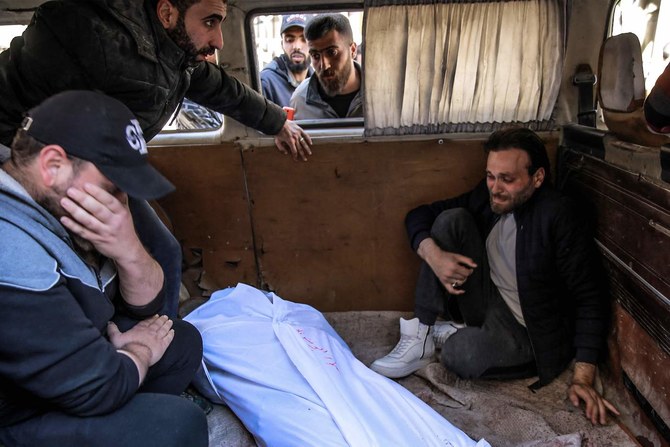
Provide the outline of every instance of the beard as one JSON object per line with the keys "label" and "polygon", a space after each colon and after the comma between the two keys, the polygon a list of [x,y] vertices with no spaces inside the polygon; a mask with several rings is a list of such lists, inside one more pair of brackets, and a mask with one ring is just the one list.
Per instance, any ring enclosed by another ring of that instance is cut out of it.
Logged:
{"label": "beard", "polygon": [[293,62],[290,56],[286,55],[286,64],[289,71],[293,73],[299,73],[303,72],[307,69],[311,62],[310,58],[301,52],[293,52],[303,55],[303,62]]}
{"label": "beard", "polygon": [[[60,200],[66,196],[65,192],[71,184],[71,180],[67,187],[63,189],[57,188],[50,190],[44,194],[35,198],[36,202],[58,220],[62,217],[66,216],[70,217],[60,204]],[[91,254],[95,252],[95,248],[91,242],[85,239],[65,228],[66,231],[73,242],[75,250],[86,259]]]}
{"label": "beard", "polygon": [[[321,86],[326,94],[331,97],[338,95],[342,90],[346,84],[352,71],[351,54],[347,51],[347,59],[342,70],[338,74],[332,67],[327,70],[318,72],[317,75],[320,82]],[[328,76],[328,79],[324,79],[323,76]]]}
{"label": "beard", "polygon": [[[531,183],[527,187],[517,193],[512,195],[508,194],[494,194],[489,191],[490,197],[490,205],[493,212],[497,214],[503,214],[511,212],[526,202],[533,194],[536,188]],[[504,203],[496,203],[492,200],[495,198],[507,199]]]}
{"label": "beard", "polygon": [[180,14],[175,27],[171,29],[167,29],[166,31],[168,35],[173,41],[185,54],[187,64],[192,66],[197,65],[200,61],[196,58],[201,55],[206,56],[214,54],[216,48],[208,46],[200,49],[197,48],[187,32],[184,19],[184,14]]}

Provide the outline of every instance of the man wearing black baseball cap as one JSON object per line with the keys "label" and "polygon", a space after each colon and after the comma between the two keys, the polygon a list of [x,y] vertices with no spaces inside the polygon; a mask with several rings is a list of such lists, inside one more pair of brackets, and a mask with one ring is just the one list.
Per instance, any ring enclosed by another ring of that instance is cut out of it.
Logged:
{"label": "man wearing black baseball cap", "polygon": [[308,48],[303,31],[311,15],[296,13],[283,16],[280,31],[282,46],[284,53],[274,58],[260,73],[261,82],[263,95],[271,101],[283,107],[289,105],[291,97],[297,86],[305,79],[313,74],[308,53]]}
{"label": "man wearing black baseball cap", "polygon": [[173,191],[173,186],[147,162],[146,144],[136,119],[122,102],[93,91],[66,91],[50,98],[29,111],[12,144],[11,157],[0,170],[0,295],[4,307],[0,320],[0,445],[180,446],[185,445],[207,445],[207,425],[203,412],[191,402],[178,396],[190,382],[202,359],[202,341],[196,329],[186,322],[157,314],[164,301],[164,276],[161,268],[145,249],[136,234],[128,206],[128,198],[155,199]]}

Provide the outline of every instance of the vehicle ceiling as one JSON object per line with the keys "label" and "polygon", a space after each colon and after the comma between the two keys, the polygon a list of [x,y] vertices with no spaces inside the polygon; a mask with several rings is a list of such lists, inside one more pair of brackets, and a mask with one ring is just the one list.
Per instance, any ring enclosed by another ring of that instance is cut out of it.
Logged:
{"label": "vehicle ceiling", "polygon": [[[7,24],[23,23],[28,24],[32,15],[32,11],[41,4],[50,0],[0,0],[0,25]],[[272,9],[285,8],[285,2],[280,3],[275,0],[228,0],[229,5],[235,6],[247,11],[259,9]],[[342,4],[348,7],[362,6],[362,0],[330,0],[326,5]],[[289,3],[298,10],[301,5],[310,6],[313,8],[315,4],[323,3],[318,0],[296,0]]]}

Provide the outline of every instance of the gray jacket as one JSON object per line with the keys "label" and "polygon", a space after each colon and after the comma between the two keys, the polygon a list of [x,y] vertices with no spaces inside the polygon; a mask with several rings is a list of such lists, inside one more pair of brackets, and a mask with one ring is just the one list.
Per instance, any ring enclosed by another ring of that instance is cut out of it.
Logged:
{"label": "gray jacket", "polygon": [[[314,75],[303,81],[296,89],[291,98],[290,104],[295,110],[294,119],[298,120],[303,119],[316,119],[339,118],[334,109],[326,102],[323,99],[319,93],[317,84],[319,79]],[[346,117],[363,117],[363,105],[364,93],[362,83],[361,88],[353,99],[349,107]],[[355,69],[362,74],[360,65],[354,61]]]}

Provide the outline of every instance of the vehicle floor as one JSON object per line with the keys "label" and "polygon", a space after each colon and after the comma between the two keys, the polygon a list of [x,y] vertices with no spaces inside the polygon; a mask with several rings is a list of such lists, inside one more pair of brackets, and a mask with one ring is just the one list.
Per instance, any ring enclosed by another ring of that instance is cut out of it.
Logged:
{"label": "vehicle floor", "polygon": [[[462,380],[446,370],[438,361],[436,356],[435,362],[408,377],[397,381],[416,395],[453,424],[476,440],[484,438],[494,447],[594,447],[615,446],[619,447],[638,446],[614,420],[605,426],[593,426],[583,415],[582,410],[574,407],[566,398],[566,391],[571,374],[570,370],[566,371],[549,385],[533,392],[528,388],[537,378],[508,381],[474,380]],[[343,312],[325,313],[326,317],[333,327],[348,344],[356,357],[366,365],[389,352],[398,340],[399,334],[398,317],[409,315],[398,312],[368,312]],[[226,406],[214,405],[213,411],[208,415],[210,446],[256,446],[253,438],[232,412]]]}

